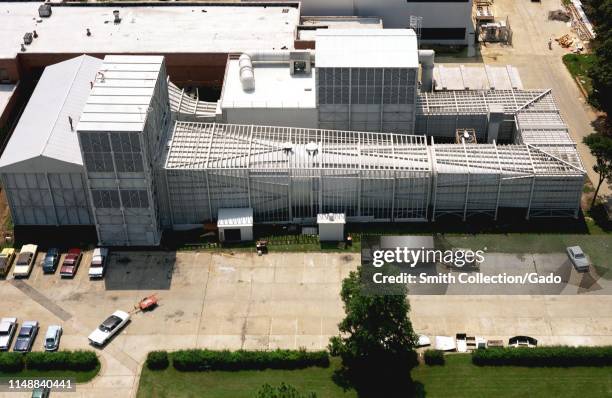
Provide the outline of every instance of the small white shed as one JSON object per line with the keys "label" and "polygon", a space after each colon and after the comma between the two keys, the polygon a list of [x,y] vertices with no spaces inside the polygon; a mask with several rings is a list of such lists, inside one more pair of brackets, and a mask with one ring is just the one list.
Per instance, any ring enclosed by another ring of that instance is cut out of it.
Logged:
{"label": "small white shed", "polygon": [[319,229],[319,233],[320,241],[344,241],[344,227],[346,223],[346,218],[344,213],[326,213],[317,215],[317,222]]}
{"label": "small white shed", "polygon": [[220,208],[218,211],[218,219],[217,224],[220,242],[229,242],[248,241],[253,240],[253,208]]}

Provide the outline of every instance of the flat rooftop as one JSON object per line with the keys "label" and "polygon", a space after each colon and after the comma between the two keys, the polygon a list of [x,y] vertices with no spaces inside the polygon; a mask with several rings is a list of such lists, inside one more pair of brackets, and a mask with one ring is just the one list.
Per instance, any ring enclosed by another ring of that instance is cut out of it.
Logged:
{"label": "flat rooftop", "polygon": [[318,29],[383,29],[383,20],[379,17],[368,17],[346,16],[306,16],[301,18],[301,22],[298,28],[297,38],[300,40],[310,40],[314,41],[316,37],[316,33]]}
{"label": "flat rooftop", "polygon": [[316,61],[317,67],[379,68],[419,68],[417,38],[416,33],[411,29],[318,29],[316,33]]}
{"label": "flat rooftop", "polygon": [[107,55],[95,77],[91,91],[84,107],[77,127],[77,131],[126,131],[139,132],[143,131],[158,77],[161,71],[164,60],[163,56],[133,56]]}
{"label": "flat rooftop", "polygon": [[435,91],[454,90],[502,90],[523,89],[523,86],[518,69],[511,65],[500,66],[482,65],[476,66],[454,65],[450,66],[437,64],[434,68],[434,79],[435,83],[434,87]]}
{"label": "flat rooftop", "polygon": [[223,93],[220,101],[222,109],[235,108],[316,108],[315,68],[308,74],[290,75],[289,63],[271,63],[257,62],[253,63],[255,89],[248,92],[243,90],[239,75],[239,63],[237,59],[231,59],[228,63],[223,85]]}
{"label": "flat rooftop", "polygon": [[[211,5],[195,6],[189,5],[121,6],[98,6],[90,5],[52,6],[52,15],[48,18],[40,18],[38,12],[39,2],[17,3],[0,3],[0,58],[13,58],[19,53],[24,34],[36,30],[38,36],[26,49],[26,53],[102,53],[193,53],[217,52],[221,53],[279,49],[283,47],[293,48],[294,34],[300,18],[298,9],[291,2],[284,5]],[[120,10],[121,23],[114,24],[113,10]],[[90,28],[91,36],[86,35],[86,28]]]}

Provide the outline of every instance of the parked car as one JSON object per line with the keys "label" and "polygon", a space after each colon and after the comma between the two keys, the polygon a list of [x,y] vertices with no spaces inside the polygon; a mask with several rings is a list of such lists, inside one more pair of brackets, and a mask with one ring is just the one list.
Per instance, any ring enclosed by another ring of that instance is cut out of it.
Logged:
{"label": "parked car", "polygon": [[43,273],[55,273],[59,262],[60,256],[58,249],[54,248],[49,248],[46,253],[42,263]]}
{"label": "parked car", "polygon": [[75,248],[71,248],[68,252],[65,257],[60,270],[60,275],[63,277],[74,277],[78,269],[82,257],[82,253],[81,249]]}
{"label": "parked car", "polygon": [[0,276],[6,277],[8,273],[13,261],[15,257],[15,249],[11,248],[4,248],[0,254]]}
{"label": "parked car", "polygon": [[95,330],[88,336],[89,341],[94,345],[102,346],[127,323],[131,315],[121,310],[117,310],[110,316]]}
{"label": "parked car", "polygon": [[35,388],[32,393],[31,398],[48,398],[50,395],[50,388],[45,387],[43,388]]}
{"label": "parked car", "polygon": [[50,325],[47,329],[45,336],[44,347],[45,351],[54,351],[59,348],[60,340],[61,336],[63,332],[62,327],[58,325]]}
{"label": "parked car", "polygon": [[582,250],[580,246],[573,246],[566,249],[566,250],[571,262],[577,271],[584,272],[588,272],[590,265],[590,261],[588,257]]}
{"label": "parked car", "polygon": [[13,272],[13,277],[28,277],[31,271],[36,255],[38,249],[37,245],[31,244],[27,244],[22,247],[18,256],[16,262]]}
{"label": "parked car", "polygon": [[39,329],[39,325],[37,321],[24,321],[20,329],[16,339],[13,351],[20,352],[29,352],[37,335]]}
{"label": "parked car", "polygon": [[92,259],[88,273],[90,278],[102,278],[104,275],[106,270],[106,266],[108,255],[108,248],[96,248],[93,253]]}
{"label": "parked car", "polygon": [[4,351],[8,351],[10,347],[15,331],[17,327],[17,318],[13,317],[8,317],[0,319],[0,350]]}

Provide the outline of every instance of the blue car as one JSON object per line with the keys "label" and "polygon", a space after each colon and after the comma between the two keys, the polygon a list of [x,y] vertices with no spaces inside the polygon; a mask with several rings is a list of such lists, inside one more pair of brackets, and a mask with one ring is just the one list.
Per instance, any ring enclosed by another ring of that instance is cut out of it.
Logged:
{"label": "blue car", "polygon": [[43,273],[54,273],[56,270],[59,262],[60,256],[58,249],[54,248],[50,248],[46,253],[42,263]]}

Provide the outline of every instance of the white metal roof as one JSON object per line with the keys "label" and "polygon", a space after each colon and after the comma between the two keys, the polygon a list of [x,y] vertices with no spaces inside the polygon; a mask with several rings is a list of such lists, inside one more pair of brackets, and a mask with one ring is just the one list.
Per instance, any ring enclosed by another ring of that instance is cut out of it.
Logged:
{"label": "white metal roof", "polygon": [[[94,80],[99,67],[103,63],[99,59],[83,55],[57,64],[48,66],[44,71],[18,123],[0,160],[0,167],[40,156],[57,159],[66,162],[83,165],[76,130],[82,110],[90,92],[90,82]],[[74,131],[70,130],[69,117],[73,120]]]}
{"label": "white metal roof", "polygon": [[414,31],[410,29],[318,29],[316,35],[316,67],[384,68],[419,68],[418,56],[417,37]]}
{"label": "white metal roof", "polygon": [[206,123],[176,122],[166,164],[166,169],[190,169],[194,170],[221,169],[249,169],[256,170],[285,169],[309,169],[364,170],[430,171],[430,166],[425,136],[418,136],[399,134],[328,130],[284,127]]}
{"label": "white metal roof", "polygon": [[238,227],[253,227],[253,208],[218,208],[218,218],[217,225],[219,228]]}
{"label": "white metal roof", "polygon": [[157,80],[164,61],[163,56],[129,56],[107,55],[96,76],[93,88],[86,103],[77,130],[82,131],[143,131],[144,125]]}
{"label": "white metal roof", "polygon": [[[118,3],[108,6],[87,4],[52,6],[52,15],[48,18],[40,18],[38,12],[39,2],[0,2],[0,58],[12,58],[19,53],[24,33],[36,30],[39,36],[27,48],[27,52],[42,53],[95,53],[99,54],[120,53],[221,53],[279,49],[283,47],[293,48],[294,33],[299,21],[299,11],[295,3],[267,5],[251,4],[246,5],[225,3],[216,5],[168,4],[122,6]],[[118,24],[113,23],[113,10],[119,10],[122,21]],[[91,36],[86,36],[86,28],[90,28]]]}
{"label": "white metal roof", "polygon": [[255,89],[251,91],[245,91],[240,80],[240,69],[238,60],[232,59],[228,63],[223,84],[223,95],[221,99],[221,105],[222,109],[235,108],[316,108],[315,68],[308,74],[290,75],[289,63],[271,63],[255,62],[253,66]]}
{"label": "white metal roof", "polygon": [[346,222],[346,217],[344,213],[320,213],[318,214],[317,215],[317,224],[345,224]]}

